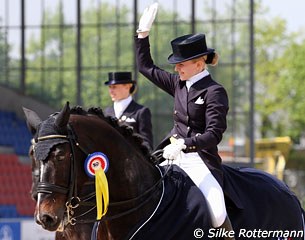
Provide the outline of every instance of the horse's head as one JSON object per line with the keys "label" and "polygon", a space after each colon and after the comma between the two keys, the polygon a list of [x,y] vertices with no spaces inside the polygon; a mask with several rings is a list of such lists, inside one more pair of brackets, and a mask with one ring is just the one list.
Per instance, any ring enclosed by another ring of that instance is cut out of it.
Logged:
{"label": "horse's head", "polygon": [[41,120],[36,113],[28,109],[24,109],[28,126],[33,135],[32,145],[30,149],[29,155],[32,161],[32,172],[33,176],[32,189],[32,196],[37,202],[35,210],[35,217],[37,222],[47,229],[52,231],[57,230],[64,217],[65,209],[66,211],[65,204],[67,201],[67,197],[73,190],[70,186],[73,176],[71,172],[71,149],[68,137],[68,130],[67,128],[70,115],[69,105],[67,104],[60,113],[54,114],[44,121]]}
{"label": "horse's head", "polygon": [[[32,161],[33,182],[32,189],[32,196],[37,202],[35,210],[35,216],[37,223],[42,225],[47,230],[54,231],[69,223],[73,224],[77,217],[75,213],[77,207],[83,199],[92,199],[94,191],[94,179],[86,171],[85,161],[92,153],[103,152],[109,159],[109,168],[106,174],[109,184],[110,201],[118,202],[137,197],[144,190],[150,187],[159,176],[158,171],[145,159],[145,151],[139,144],[134,144],[139,138],[133,136],[126,140],[124,135],[132,135],[127,127],[120,127],[109,124],[112,120],[103,116],[102,112],[92,109],[87,112],[79,108],[71,112],[68,102],[61,111],[50,116],[43,122],[33,110],[24,109],[28,126],[33,135],[32,145],[29,154]],[[119,212],[118,208],[110,212]]]}

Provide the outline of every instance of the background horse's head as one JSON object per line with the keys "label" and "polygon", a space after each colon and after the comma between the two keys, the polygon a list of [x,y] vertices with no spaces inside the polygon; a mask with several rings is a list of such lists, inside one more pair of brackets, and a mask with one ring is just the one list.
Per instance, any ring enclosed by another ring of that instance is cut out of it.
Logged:
{"label": "background horse's head", "polygon": [[[92,196],[94,192],[94,179],[87,175],[83,165],[87,155],[97,152],[103,152],[109,159],[109,168],[106,174],[109,184],[110,202],[119,202],[137,197],[145,190],[152,186],[159,177],[159,173],[152,164],[147,161],[149,154],[148,150],[140,144],[141,138],[133,135],[129,127],[119,127],[113,119],[104,117],[101,110],[94,108],[86,112],[80,108],[70,109],[68,103],[60,112],[52,115],[43,122],[33,110],[24,109],[28,126],[33,135],[33,144],[30,151],[33,169],[33,178],[32,195],[37,201],[35,212],[36,221],[46,229],[54,231],[67,224],[74,224],[78,216],[83,216],[78,207],[85,200],[93,201]],[[128,206],[110,207],[107,215],[116,214],[126,207],[131,208],[139,202],[128,202]],[[87,206],[87,211],[93,212]]]}

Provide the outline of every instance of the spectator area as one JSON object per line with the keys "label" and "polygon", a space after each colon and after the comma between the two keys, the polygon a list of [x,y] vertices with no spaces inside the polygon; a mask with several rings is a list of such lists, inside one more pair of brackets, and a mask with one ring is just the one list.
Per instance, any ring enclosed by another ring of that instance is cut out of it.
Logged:
{"label": "spectator area", "polygon": [[33,217],[34,213],[34,202],[30,195],[31,185],[32,181],[31,168],[30,164],[24,164],[19,162],[17,154],[12,154],[0,154],[0,218],[23,217]]}
{"label": "spectator area", "polygon": [[18,118],[14,112],[0,111],[0,146],[12,147],[17,155],[23,155],[27,157],[30,144],[31,135],[26,125],[26,124],[25,120],[21,119]]}
{"label": "spectator area", "polygon": [[[32,217],[34,214],[34,202],[31,198],[30,194],[32,179],[30,162],[28,157],[28,153],[30,145],[31,135],[26,125],[25,120],[19,119],[14,112],[0,111],[0,218]],[[20,159],[23,159],[21,163]]]}

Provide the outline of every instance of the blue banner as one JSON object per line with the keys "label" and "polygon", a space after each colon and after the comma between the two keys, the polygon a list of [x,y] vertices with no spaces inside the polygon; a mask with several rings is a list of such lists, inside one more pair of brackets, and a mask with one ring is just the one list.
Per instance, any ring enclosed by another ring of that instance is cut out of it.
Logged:
{"label": "blue banner", "polygon": [[0,240],[19,240],[21,239],[20,222],[0,222]]}

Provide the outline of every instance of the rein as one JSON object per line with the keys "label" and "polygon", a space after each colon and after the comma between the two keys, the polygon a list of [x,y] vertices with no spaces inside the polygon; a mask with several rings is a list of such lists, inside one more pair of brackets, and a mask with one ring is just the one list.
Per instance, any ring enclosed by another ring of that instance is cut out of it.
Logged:
{"label": "rein", "polygon": [[[68,194],[68,200],[66,203],[67,224],[75,225],[77,223],[85,223],[96,222],[96,219],[89,219],[87,220],[79,218],[84,216],[96,208],[96,203],[88,201],[95,196],[95,192],[89,194],[81,198],[77,196],[77,175],[75,151],[75,147],[79,148],[87,157],[89,154],[79,143],[77,140],[77,136],[73,130],[72,126],[68,124],[68,135],[49,135],[36,138],[36,140],[32,139],[32,143],[35,147],[35,143],[51,139],[55,139],[59,138],[63,139],[67,139],[70,145],[71,151],[70,157],[71,161],[69,187],[64,187],[53,184],[42,182],[38,182],[37,187],[37,193],[45,193],[49,194],[54,192],[62,194]],[[162,183],[170,168],[170,164],[165,172],[156,183],[139,196],[126,200],[117,202],[109,203],[109,207],[115,207],[132,203],[138,201],[147,195],[150,194],[145,200],[141,202],[138,206],[112,216],[106,216],[98,221],[103,221],[115,219],[129,214],[139,209],[143,206],[154,196],[154,192],[159,189],[159,185]],[[77,216],[73,217],[75,209],[81,205],[86,206],[93,206],[92,208],[85,212]],[[152,156],[156,155],[158,158],[160,155],[160,150],[153,153]]]}

